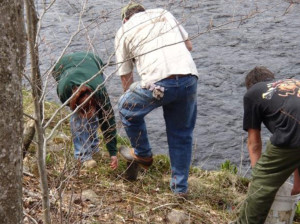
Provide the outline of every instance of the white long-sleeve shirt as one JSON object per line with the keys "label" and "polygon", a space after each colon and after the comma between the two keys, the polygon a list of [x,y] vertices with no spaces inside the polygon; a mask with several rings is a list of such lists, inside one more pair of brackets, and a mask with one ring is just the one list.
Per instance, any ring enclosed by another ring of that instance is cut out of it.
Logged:
{"label": "white long-sleeve shirt", "polygon": [[118,31],[115,38],[116,59],[118,63],[118,74],[121,76],[132,72],[135,63],[138,73],[141,77],[142,86],[149,84],[154,83],[174,74],[191,74],[198,75],[197,69],[190,53],[186,47],[184,41],[188,39],[188,34],[182,26],[178,22],[171,13],[163,9],[151,9],[133,15]]}

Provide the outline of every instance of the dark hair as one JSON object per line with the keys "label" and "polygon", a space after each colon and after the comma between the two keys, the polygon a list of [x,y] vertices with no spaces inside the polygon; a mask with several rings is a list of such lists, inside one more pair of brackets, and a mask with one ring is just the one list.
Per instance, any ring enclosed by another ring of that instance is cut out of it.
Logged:
{"label": "dark hair", "polygon": [[246,75],[245,82],[246,88],[248,89],[255,84],[259,82],[268,81],[268,80],[272,80],[275,78],[273,73],[265,67],[262,66],[258,66],[253,69]]}
{"label": "dark hair", "polygon": [[146,11],[145,10],[145,8],[141,5],[135,5],[137,6],[130,7],[126,10],[122,16],[122,20],[126,19],[127,20],[132,16],[137,13],[142,12]]}

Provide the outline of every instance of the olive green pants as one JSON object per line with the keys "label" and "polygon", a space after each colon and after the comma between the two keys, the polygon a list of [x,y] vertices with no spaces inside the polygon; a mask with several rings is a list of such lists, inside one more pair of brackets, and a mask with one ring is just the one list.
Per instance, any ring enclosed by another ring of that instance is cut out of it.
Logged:
{"label": "olive green pants", "polygon": [[289,148],[280,148],[275,146],[268,142],[266,150],[262,155],[253,169],[252,176],[252,181],[250,187],[248,191],[247,197],[242,205],[237,223],[242,224],[263,224],[267,217],[269,211],[274,200],[276,194],[281,185],[286,181],[296,168],[300,168],[300,147],[291,149]]}

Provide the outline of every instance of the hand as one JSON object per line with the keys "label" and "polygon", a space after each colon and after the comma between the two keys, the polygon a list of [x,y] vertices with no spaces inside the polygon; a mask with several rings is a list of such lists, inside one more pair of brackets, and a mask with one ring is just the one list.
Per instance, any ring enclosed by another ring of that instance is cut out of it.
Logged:
{"label": "hand", "polygon": [[129,88],[130,86],[134,81],[133,78],[133,72],[131,72],[129,73],[121,76],[121,78],[122,86],[125,93]]}
{"label": "hand", "polygon": [[111,156],[111,161],[110,166],[114,171],[118,166],[118,160],[117,156]]}

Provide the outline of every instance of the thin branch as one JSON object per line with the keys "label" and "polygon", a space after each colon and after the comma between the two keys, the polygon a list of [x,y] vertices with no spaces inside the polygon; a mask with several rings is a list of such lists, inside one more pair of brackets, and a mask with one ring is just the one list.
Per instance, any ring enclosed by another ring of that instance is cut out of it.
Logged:
{"label": "thin branch", "polygon": [[23,115],[35,121],[36,121],[36,119],[30,115],[29,115],[24,112],[23,111]]}
{"label": "thin branch", "polygon": [[[52,0],[48,6],[49,7],[44,7],[44,9],[41,15],[38,19],[39,19],[38,24],[36,35],[35,46],[35,48],[38,43],[39,34],[40,32],[43,19],[43,18],[46,13],[56,1],[57,0]],[[44,4],[45,6],[45,1]]]}
{"label": "thin branch", "polygon": [[23,76],[28,82],[30,86],[32,86],[32,82],[30,78],[24,73]]}
{"label": "thin branch", "polygon": [[33,223],[38,224],[38,222],[31,216],[24,211],[23,210],[23,214],[30,219]]}
{"label": "thin branch", "polygon": [[178,203],[166,203],[168,204],[164,204],[151,209],[149,210],[154,211],[160,209],[164,207],[172,206],[179,205]]}
{"label": "thin branch", "polygon": [[289,11],[293,6],[294,8],[294,4],[292,2],[287,8],[284,13],[283,15],[289,14],[288,13]]}
{"label": "thin branch", "polygon": [[[70,45],[75,37],[84,29],[80,28],[81,26],[81,22],[84,10],[85,10],[87,2],[87,0],[86,0],[83,6],[79,17],[79,21],[77,26],[77,30],[73,33],[68,42],[66,46],[62,51],[60,55],[57,60],[58,62],[61,59]],[[45,83],[43,91],[41,98],[41,100],[44,99],[46,93],[46,89],[50,75],[56,64],[57,63],[54,63],[49,70],[46,76],[47,77]]]}

